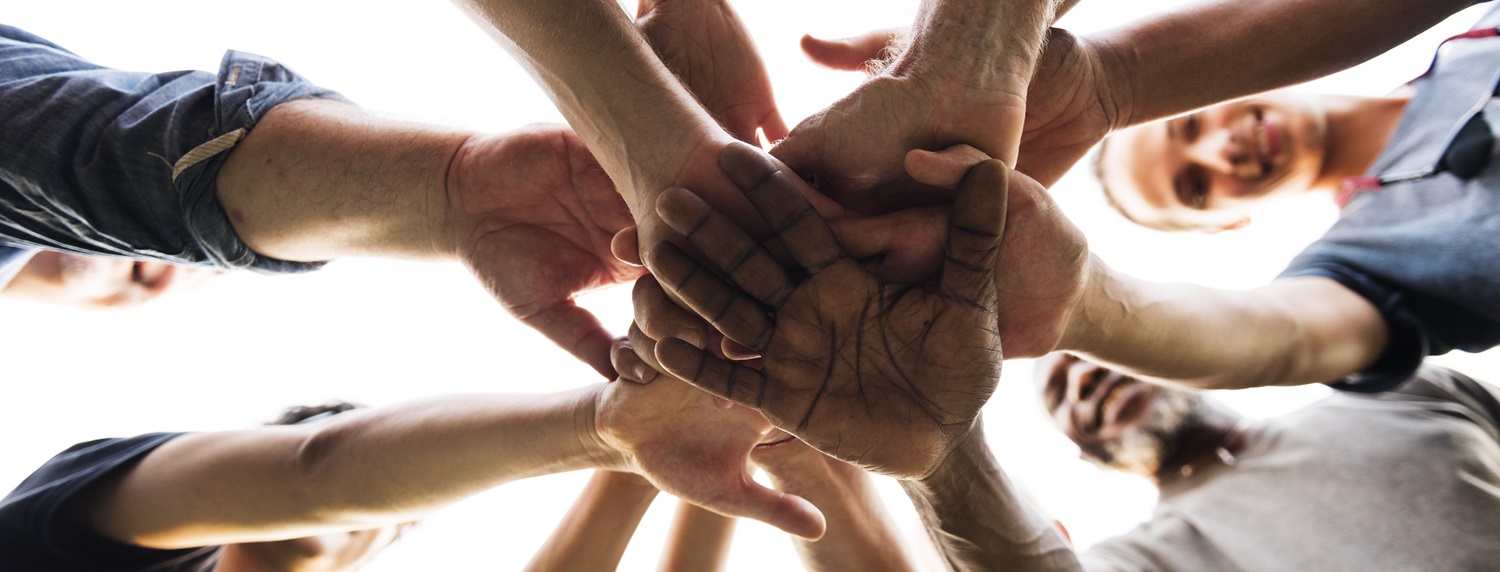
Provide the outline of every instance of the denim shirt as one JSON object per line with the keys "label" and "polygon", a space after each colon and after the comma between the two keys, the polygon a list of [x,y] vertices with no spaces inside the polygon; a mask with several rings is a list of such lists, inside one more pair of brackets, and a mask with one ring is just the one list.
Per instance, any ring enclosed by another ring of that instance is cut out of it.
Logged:
{"label": "denim shirt", "polygon": [[27,248],[40,247],[79,253],[152,258],[174,263],[292,273],[318,267],[320,263],[290,262],[257,255],[238,238],[216,196],[216,177],[231,149],[275,105],[304,97],[343,99],[338,93],[314,86],[279,63],[257,55],[227,51],[216,75],[195,70],[151,74],[100,67],[50,42],[13,27],[0,25],[0,194],[0,245]]}

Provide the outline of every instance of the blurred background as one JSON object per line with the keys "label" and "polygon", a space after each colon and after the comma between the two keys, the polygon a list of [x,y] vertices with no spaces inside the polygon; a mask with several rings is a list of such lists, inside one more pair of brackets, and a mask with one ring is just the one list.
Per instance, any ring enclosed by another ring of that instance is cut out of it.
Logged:
{"label": "blurred background", "polygon": [[[97,313],[0,299],[0,490],[7,491],[54,454],[77,441],[158,431],[226,429],[261,423],[287,405],[341,399],[377,406],[425,395],[474,392],[550,392],[600,381],[595,373],[506,315],[458,265],[345,259],[309,275],[272,277],[241,273],[219,277],[194,290],[133,309]],[[504,132],[529,123],[562,121],[546,96],[511,58],[449,3],[437,1],[271,0],[220,3],[187,0],[0,0],[4,23],[31,31],[102,65],[142,71],[215,70],[225,48],[267,55],[375,112],[403,119]],[[1108,208],[1087,167],[1073,170],[1052,192],[1108,264],[1141,278],[1244,290],[1265,283],[1333,221],[1337,213],[1327,196],[1309,196],[1257,214],[1250,228],[1213,235],[1163,233],[1136,228]],[[984,414],[992,445],[1007,471],[1030,489],[1038,504],[1066,525],[1080,548],[1127,529],[1148,516],[1156,492],[1144,480],[1107,473],[1077,459],[1077,449],[1047,424],[1033,391],[1029,361],[1007,362],[1000,387]],[[519,569],[552,530],[589,475],[581,471],[512,483],[431,516],[379,559],[369,570]],[[783,115],[792,124],[853,90],[862,76],[818,68],[805,60],[798,47],[799,36],[840,37],[911,22],[917,0],[735,0],[768,65]],[[1384,94],[1424,70],[1441,38],[1468,28],[1483,8],[1472,8],[1371,63],[1298,89],[1369,95]],[[768,525],[742,520],[734,539],[729,570],[800,569],[789,539]],[[1112,2],[1082,2],[1057,25],[1079,33],[1101,30],[1181,3],[1170,1]],[[1221,396],[1253,418],[1290,411],[1327,393],[1321,386],[1251,390]],[[621,570],[654,569],[674,505],[664,494],[645,518],[622,562]],[[624,333],[630,317],[628,286],[589,295],[583,302],[617,332]],[[926,542],[916,515],[894,481],[880,479],[887,505],[914,547]],[[1497,355],[1452,355],[1437,360],[1482,379],[1500,380]],[[582,34],[564,41],[591,42]]]}

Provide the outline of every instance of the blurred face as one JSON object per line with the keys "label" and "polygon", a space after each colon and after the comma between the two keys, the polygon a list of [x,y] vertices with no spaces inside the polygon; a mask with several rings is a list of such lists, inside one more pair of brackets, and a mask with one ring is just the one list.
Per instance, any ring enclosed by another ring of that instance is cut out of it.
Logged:
{"label": "blurred face", "polygon": [[1156,476],[1163,460],[1171,457],[1180,447],[1188,433],[1201,427],[1205,404],[1200,396],[1190,392],[1148,384],[1062,352],[1055,352],[1036,361],[1036,373],[1044,403],[1054,424],[1079,446],[1083,458],[1104,466],[1146,476]]}
{"label": "blurred face", "polygon": [[1147,226],[1168,229],[1230,229],[1246,220],[1253,207],[1267,199],[1308,190],[1319,178],[1327,156],[1327,117],[1319,101],[1311,96],[1280,92],[1214,106],[1185,116],[1125,129],[1110,137],[1100,167],[1104,185],[1114,201],[1127,216]]}
{"label": "blurred face", "polygon": [[217,271],[186,267],[160,262],[43,251],[34,256],[6,289],[6,293],[38,300],[87,307],[121,307],[144,303],[170,291],[183,289],[198,284]]}

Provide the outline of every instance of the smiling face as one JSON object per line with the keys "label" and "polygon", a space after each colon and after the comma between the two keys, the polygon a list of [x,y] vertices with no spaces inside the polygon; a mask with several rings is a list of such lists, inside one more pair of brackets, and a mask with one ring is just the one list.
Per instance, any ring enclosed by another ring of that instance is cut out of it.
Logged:
{"label": "smiling face", "polygon": [[1189,433],[1202,427],[1206,405],[1201,396],[1191,392],[1148,384],[1065,353],[1057,352],[1037,360],[1035,369],[1044,404],[1054,424],[1078,446],[1083,458],[1104,466],[1146,476],[1156,476],[1164,460],[1174,457]]}
{"label": "smiling face", "polygon": [[1318,98],[1281,92],[1222,104],[1173,119],[1123,129],[1106,140],[1099,166],[1102,181],[1111,199],[1127,217],[1146,226],[1163,229],[1231,229],[1246,220],[1250,211],[1264,200],[1308,190],[1320,179],[1328,154],[1327,115]]}

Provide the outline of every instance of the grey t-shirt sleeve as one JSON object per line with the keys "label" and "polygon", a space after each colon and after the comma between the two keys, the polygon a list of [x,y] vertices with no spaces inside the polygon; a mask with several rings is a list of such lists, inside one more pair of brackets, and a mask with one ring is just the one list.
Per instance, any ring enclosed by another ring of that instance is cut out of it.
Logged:
{"label": "grey t-shirt sleeve", "polygon": [[1210,549],[1214,544],[1204,537],[1189,521],[1175,514],[1158,514],[1151,520],[1139,525],[1128,533],[1099,542],[1084,552],[1087,556],[1097,558],[1113,565],[1121,572],[1149,572],[1231,570],[1236,567],[1223,559],[1222,553]]}

